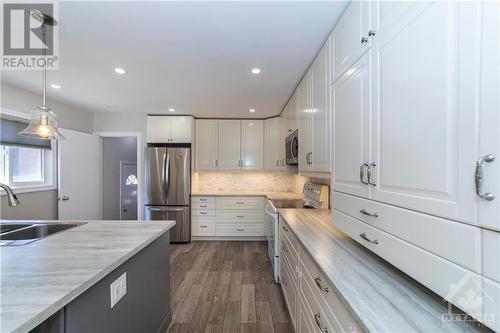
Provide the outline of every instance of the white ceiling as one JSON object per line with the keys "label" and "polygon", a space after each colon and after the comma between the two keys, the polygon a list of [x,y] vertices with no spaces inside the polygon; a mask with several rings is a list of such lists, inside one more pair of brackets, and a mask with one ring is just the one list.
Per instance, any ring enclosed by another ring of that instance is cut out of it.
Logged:
{"label": "white ceiling", "polygon": [[[305,2],[100,2],[59,2],[60,52],[60,69],[49,73],[48,82],[62,85],[62,90],[49,89],[49,97],[91,111],[114,112],[169,113],[167,108],[175,108],[177,114],[192,114],[199,117],[224,117],[231,118],[266,117],[279,114],[297,84],[331,31],[347,5],[347,1]],[[41,79],[39,71],[2,71],[2,80],[28,90],[38,92]],[[116,67],[124,67],[128,73],[122,77],[112,70]],[[250,74],[251,67],[261,67],[262,73],[257,76]],[[248,113],[249,108],[256,108],[256,113]],[[112,110],[106,105],[115,105]]]}

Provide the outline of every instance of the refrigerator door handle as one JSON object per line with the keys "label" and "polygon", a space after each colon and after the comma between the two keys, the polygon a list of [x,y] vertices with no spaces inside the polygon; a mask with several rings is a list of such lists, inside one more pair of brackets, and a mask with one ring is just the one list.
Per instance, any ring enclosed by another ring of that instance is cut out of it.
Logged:
{"label": "refrigerator door handle", "polygon": [[164,188],[165,198],[168,194],[168,192],[170,180],[170,156],[168,152],[168,150],[165,155],[164,168]]}
{"label": "refrigerator door handle", "polygon": [[147,206],[148,210],[158,212],[180,212],[184,210],[184,208],[179,208],[161,207],[148,207]]}

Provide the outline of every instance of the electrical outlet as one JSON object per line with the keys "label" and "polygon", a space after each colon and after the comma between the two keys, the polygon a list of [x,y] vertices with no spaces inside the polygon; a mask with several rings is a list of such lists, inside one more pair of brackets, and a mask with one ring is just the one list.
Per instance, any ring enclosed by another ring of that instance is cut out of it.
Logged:
{"label": "electrical outlet", "polygon": [[111,308],[113,308],[116,304],[126,293],[126,273],[124,273],[110,285],[110,290]]}

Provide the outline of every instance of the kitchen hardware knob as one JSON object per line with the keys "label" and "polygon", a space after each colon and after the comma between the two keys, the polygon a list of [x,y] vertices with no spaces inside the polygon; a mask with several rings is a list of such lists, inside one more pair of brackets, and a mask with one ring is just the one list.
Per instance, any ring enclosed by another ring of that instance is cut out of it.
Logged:
{"label": "kitchen hardware knob", "polygon": [[378,244],[378,240],[372,240],[367,237],[365,233],[361,233],[360,236],[363,239],[373,244]]}
{"label": "kitchen hardware knob", "polygon": [[364,37],[362,37],[361,40],[361,44],[366,43],[368,42],[368,38]]}
{"label": "kitchen hardware knob", "polygon": [[321,317],[320,313],[316,313],[315,315],[314,313],[314,318],[316,323],[318,327],[321,332],[328,332],[328,331],[327,327],[322,327],[321,321]]}
{"label": "kitchen hardware knob", "polygon": [[63,196],[62,199],[64,201],[68,201],[70,199],[69,196]]}
{"label": "kitchen hardware knob", "polygon": [[371,37],[376,35],[376,32],[374,30],[370,30],[368,33],[368,36]]}
{"label": "kitchen hardware knob", "polygon": [[362,214],[368,216],[377,218],[378,217],[378,213],[374,212],[376,213],[370,213],[364,209],[361,209],[360,212]]}
{"label": "kitchen hardware knob", "polygon": [[372,186],[376,186],[376,183],[372,181],[372,171],[376,164],[377,163],[373,162],[368,166],[367,176],[367,180],[368,184]]}
{"label": "kitchen hardware knob", "polygon": [[327,287],[322,287],[321,282],[322,281],[321,277],[318,277],[314,279],[315,282],[318,288],[323,291],[328,293],[329,292],[329,288]]}
{"label": "kitchen hardware knob", "polygon": [[370,184],[368,182],[364,180],[365,168],[369,166],[368,162],[363,162],[365,163],[361,164],[359,174],[360,178],[360,182],[365,185],[366,185]]}
{"label": "kitchen hardware knob", "polygon": [[483,193],[482,191],[483,177],[483,166],[484,162],[489,163],[493,162],[495,160],[495,156],[492,154],[488,154],[478,159],[476,163],[475,180],[476,190],[476,194],[481,198],[485,200],[490,201],[494,200],[495,196],[493,193]]}

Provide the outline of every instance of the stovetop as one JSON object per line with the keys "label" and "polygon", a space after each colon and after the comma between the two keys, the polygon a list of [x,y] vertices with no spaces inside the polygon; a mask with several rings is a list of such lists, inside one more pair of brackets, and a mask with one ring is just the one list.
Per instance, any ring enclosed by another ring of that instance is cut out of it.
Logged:
{"label": "stovetop", "polygon": [[304,206],[304,201],[301,199],[283,199],[277,200],[273,199],[271,201],[275,208],[279,209],[290,208],[297,208],[295,209],[304,208],[309,208]]}

